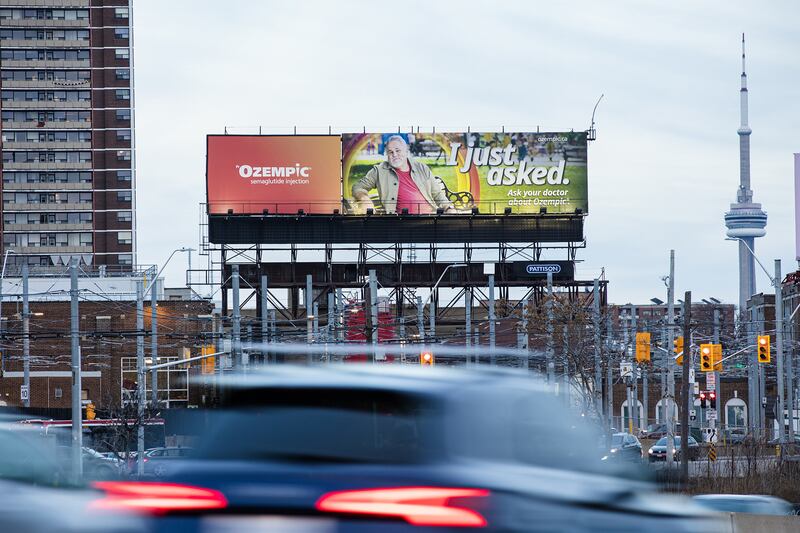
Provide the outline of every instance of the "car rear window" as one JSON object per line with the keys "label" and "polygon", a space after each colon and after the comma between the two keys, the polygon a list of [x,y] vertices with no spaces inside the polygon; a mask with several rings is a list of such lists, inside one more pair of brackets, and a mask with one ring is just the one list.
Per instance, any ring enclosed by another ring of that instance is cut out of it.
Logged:
{"label": "car rear window", "polygon": [[210,459],[231,459],[313,463],[414,463],[436,456],[435,407],[421,398],[394,392],[363,390],[278,388],[234,391],[226,397],[226,408],[213,412],[208,440],[197,455]]}

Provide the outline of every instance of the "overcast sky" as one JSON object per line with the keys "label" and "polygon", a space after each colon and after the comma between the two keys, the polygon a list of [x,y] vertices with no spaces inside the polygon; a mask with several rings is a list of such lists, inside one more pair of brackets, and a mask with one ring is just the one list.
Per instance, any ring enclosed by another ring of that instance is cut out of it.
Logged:
{"label": "overcast sky", "polygon": [[[212,0],[134,0],[137,166],[138,258],[141,263],[163,263],[173,249],[183,246],[198,248],[200,203],[204,201],[205,135],[224,131],[290,133],[295,125],[299,132],[326,132],[329,125],[340,131],[409,129],[463,130],[558,131],[588,129],[595,100],[604,93],[596,116],[598,139],[589,146],[589,214],[586,220],[587,248],[579,253],[578,278],[592,279],[605,269],[612,303],[643,303],[655,296],[665,299],[661,276],[668,272],[669,249],[677,250],[676,294],[692,289],[694,300],[714,296],[728,302],[738,302],[737,245],[725,239],[723,215],[735,197],[738,181],[738,141],[741,32],[746,32],[754,197],[769,215],[766,237],[757,240],[756,252],[771,271],[774,258],[782,258],[784,272],[795,270],[792,153],[800,151],[797,132],[800,121],[800,3],[793,1],[750,2],[534,1],[481,2],[428,0],[424,2]],[[166,271],[168,286],[182,285],[186,256],[175,256]],[[766,275],[758,271],[758,290],[769,290]]]}

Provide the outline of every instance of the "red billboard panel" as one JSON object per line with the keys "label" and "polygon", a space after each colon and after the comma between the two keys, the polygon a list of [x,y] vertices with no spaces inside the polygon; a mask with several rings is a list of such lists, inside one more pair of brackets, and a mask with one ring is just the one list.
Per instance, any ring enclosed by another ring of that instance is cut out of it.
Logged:
{"label": "red billboard panel", "polygon": [[341,207],[341,142],[339,136],[264,136],[208,135],[207,140],[207,201],[209,214],[261,214],[266,210],[271,214],[296,214],[300,209],[309,214],[328,214]]}

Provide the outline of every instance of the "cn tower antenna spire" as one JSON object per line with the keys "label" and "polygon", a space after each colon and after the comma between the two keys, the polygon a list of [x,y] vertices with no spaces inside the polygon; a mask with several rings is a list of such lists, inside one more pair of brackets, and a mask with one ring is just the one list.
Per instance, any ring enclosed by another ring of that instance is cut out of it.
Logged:
{"label": "cn tower antenna spire", "polygon": [[745,56],[746,58],[745,49],[745,35],[743,32],[742,37],[742,72],[746,77]]}

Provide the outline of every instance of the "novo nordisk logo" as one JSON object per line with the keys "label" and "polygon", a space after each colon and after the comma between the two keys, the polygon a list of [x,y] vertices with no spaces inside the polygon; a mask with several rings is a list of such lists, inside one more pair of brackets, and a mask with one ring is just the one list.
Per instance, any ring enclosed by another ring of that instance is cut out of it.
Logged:
{"label": "novo nordisk logo", "polygon": [[541,274],[552,273],[556,274],[561,272],[561,266],[557,264],[530,264],[526,266],[526,270],[528,274]]}

